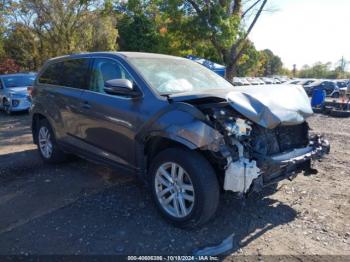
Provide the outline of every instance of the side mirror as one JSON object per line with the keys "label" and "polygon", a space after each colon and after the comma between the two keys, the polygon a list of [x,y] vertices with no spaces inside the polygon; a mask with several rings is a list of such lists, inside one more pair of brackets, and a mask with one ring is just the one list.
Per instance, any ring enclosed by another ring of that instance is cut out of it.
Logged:
{"label": "side mirror", "polygon": [[104,90],[107,94],[116,95],[139,96],[139,92],[135,91],[133,87],[133,83],[130,80],[126,79],[112,79],[107,81],[106,80]]}

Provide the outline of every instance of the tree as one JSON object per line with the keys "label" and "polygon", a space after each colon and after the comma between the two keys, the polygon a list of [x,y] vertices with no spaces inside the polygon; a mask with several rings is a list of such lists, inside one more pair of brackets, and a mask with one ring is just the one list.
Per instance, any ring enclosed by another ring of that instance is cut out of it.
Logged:
{"label": "tree", "polygon": [[4,40],[5,26],[4,27],[5,21],[5,16],[4,12],[5,8],[5,1],[0,1],[0,60],[4,58],[5,54],[4,44]]}
{"label": "tree", "polygon": [[123,16],[119,21],[118,26],[119,34],[118,43],[121,50],[128,51],[135,51],[156,52],[158,49],[158,36],[155,24],[142,13],[138,13],[131,16]]}
{"label": "tree", "polygon": [[12,59],[6,58],[0,62],[0,74],[5,74],[16,73],[20,71],[20,66],[16,64],[16,62]]}
{"label": "tree", "polygon": [[4,42],[4,46],[6,50],[6,56],[7,56],[15,60],[18,65],[24,70],[32,70],[37,68],[42,64],[41,56],[37,47],[38,42],[35,37],[36,37],[35,33],[31,30],[21,24],[16,24],[18,25],[13,26],[12,31],[8,35]]}
{"label": "tree", "polygon": [[[267,0],[258,0],[249,5],[243,11],[243,0],[202,1],[188,0],[184,2],[189,4],[190,8],[185,4],[182,3],[184,7],[184,10],[194,16],[193,25],[198,26],[206,37],[210,40],[212,44],[215,48],[218,54],[227,67],[226,70],[226,78],[230,79],[237,74],[237,67],[239,59],[242,57],[249,42],[248,37],[266,5]],[[253,12],[257,7],[257,11],[252,16],[246,29],[241,25],[247,16]]]}
{"label": "tree", "polygon": [[91,51],[114,50],[117,48],[116,41],[117,36],[116,21],[112,14],[113,10],[111,2],[107,0],[101,5],[100,1],[84,0],[17,0],[8,2],[5,13],[7,21],[7,30],[5,40],[7,55],[15,59],[24,68],[28,70],[37,70],[47,58],[85,51]]}
{"label": "tree", "polygon": [[349,63],[349,62],[342,57],[337,63],[334,72],[334,78],[346,78],[346,70]]}
{"label": "tree", "polygon": [[[258,62],[258,56],[257,52],[248,39],[248,36],[265,6],[268,0],[258,0],[251,4],[244,5],[243,0],[198,1],[190,0],[167,0],[163,1],[155,0],[130,0],[128,1],[117,1],[115,6],[118,14],[119,43],[121,50],[146,51],[154,51],[183,56],[189,54],[205,57],[216,62],[223,63],[227,66],[227,75],[229,79],[234,75],[241,75],[247,73],[255,74],[253,68]],[[249,23],[247,30],[242,24]],[[254,18],[248,19],[249,13]]]}
{"label": "tree", "polygon": [[263,75],[266,76],[278,75],[279,74],[282,72],[282,68],[283,64],[280,58],[281,57],[276,56],[271,50],[267,49],[260,51],[260,53],[262,61]]}
{"label": "tree", "polygon": [[237,62],[236,76],[258,76],[262,75],[261,70],[260,70],[262,65],[261,62],[261,57],[260,52],[256,50],[254,45],[250,40],[247,44],[243,53],[239,60]]}
{"label": "tree", "polygon": [[330,62],[324,63],[318,62],[311,66],[305,65],[304,65],[300,71],[299,69],[298,76],[298,77],[305,78],[336,79],[346,78],[350,78],[350,73],[345,71],[345,67],[341,67],[341,64],[337,64],[339,65],[333,69],[331,69],[332,64]]}

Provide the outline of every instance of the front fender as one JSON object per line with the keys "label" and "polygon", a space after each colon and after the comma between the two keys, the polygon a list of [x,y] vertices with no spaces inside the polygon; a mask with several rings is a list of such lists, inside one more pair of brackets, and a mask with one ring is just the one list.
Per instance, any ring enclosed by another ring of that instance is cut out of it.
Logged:
{"label": "front fender", "polygon": [[201,149],[205,150],[207,149],[218,152],[220,143],[224,137],[220,133],[208,124],[205,117],[201,111],[191,105],[184,103],[176,103],[169,106],[159,114],[158,114],[146,124],[136,137],[138,141],[143,143],[149,139],[156,136],[170,139],[182,144],[191,149]]}

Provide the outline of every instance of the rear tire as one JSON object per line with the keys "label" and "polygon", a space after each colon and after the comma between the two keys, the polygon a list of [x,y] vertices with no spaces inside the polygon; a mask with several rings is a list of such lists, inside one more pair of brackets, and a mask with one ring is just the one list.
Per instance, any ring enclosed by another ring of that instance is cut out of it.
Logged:
{"label": "rear tire", "polygon": [[38,150],[41,157],[46,163],[55,164],[60,163],[66,160],[66,155],[59,147],[56,141],[54,133],[49,123],[46,119],[44,119],[39,122],[37,129],[36,135]]}
{"label": "rear tire", "polygon": [[219,202],[219,184],[215,173],[209,162],[200,153],[184,148],[177,147],[167,149],[161,152],[153,159],[149,172],[150,184],[152,189],[152,193],[157,206],[161,213],[165,218],[176,226],[184,228],[191,228],[198,227],[209,221],[216,212]]}

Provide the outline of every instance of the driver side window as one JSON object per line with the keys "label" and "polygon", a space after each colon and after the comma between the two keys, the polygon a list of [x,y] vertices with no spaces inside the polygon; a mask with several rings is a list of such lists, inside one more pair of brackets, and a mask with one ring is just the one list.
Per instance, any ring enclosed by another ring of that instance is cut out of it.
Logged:
{"label": "driver side window", "polygon": [[98,58],[94,60],[94,62],[92,70],[92,75],[90,85],[90,91],[98,92],[101,93],[105,93],[104,89],[106,81],[114,79],[127,79],[131,81],[133,81],[132,77],[129,74],[120,63],[114,60],[105,58]]}

